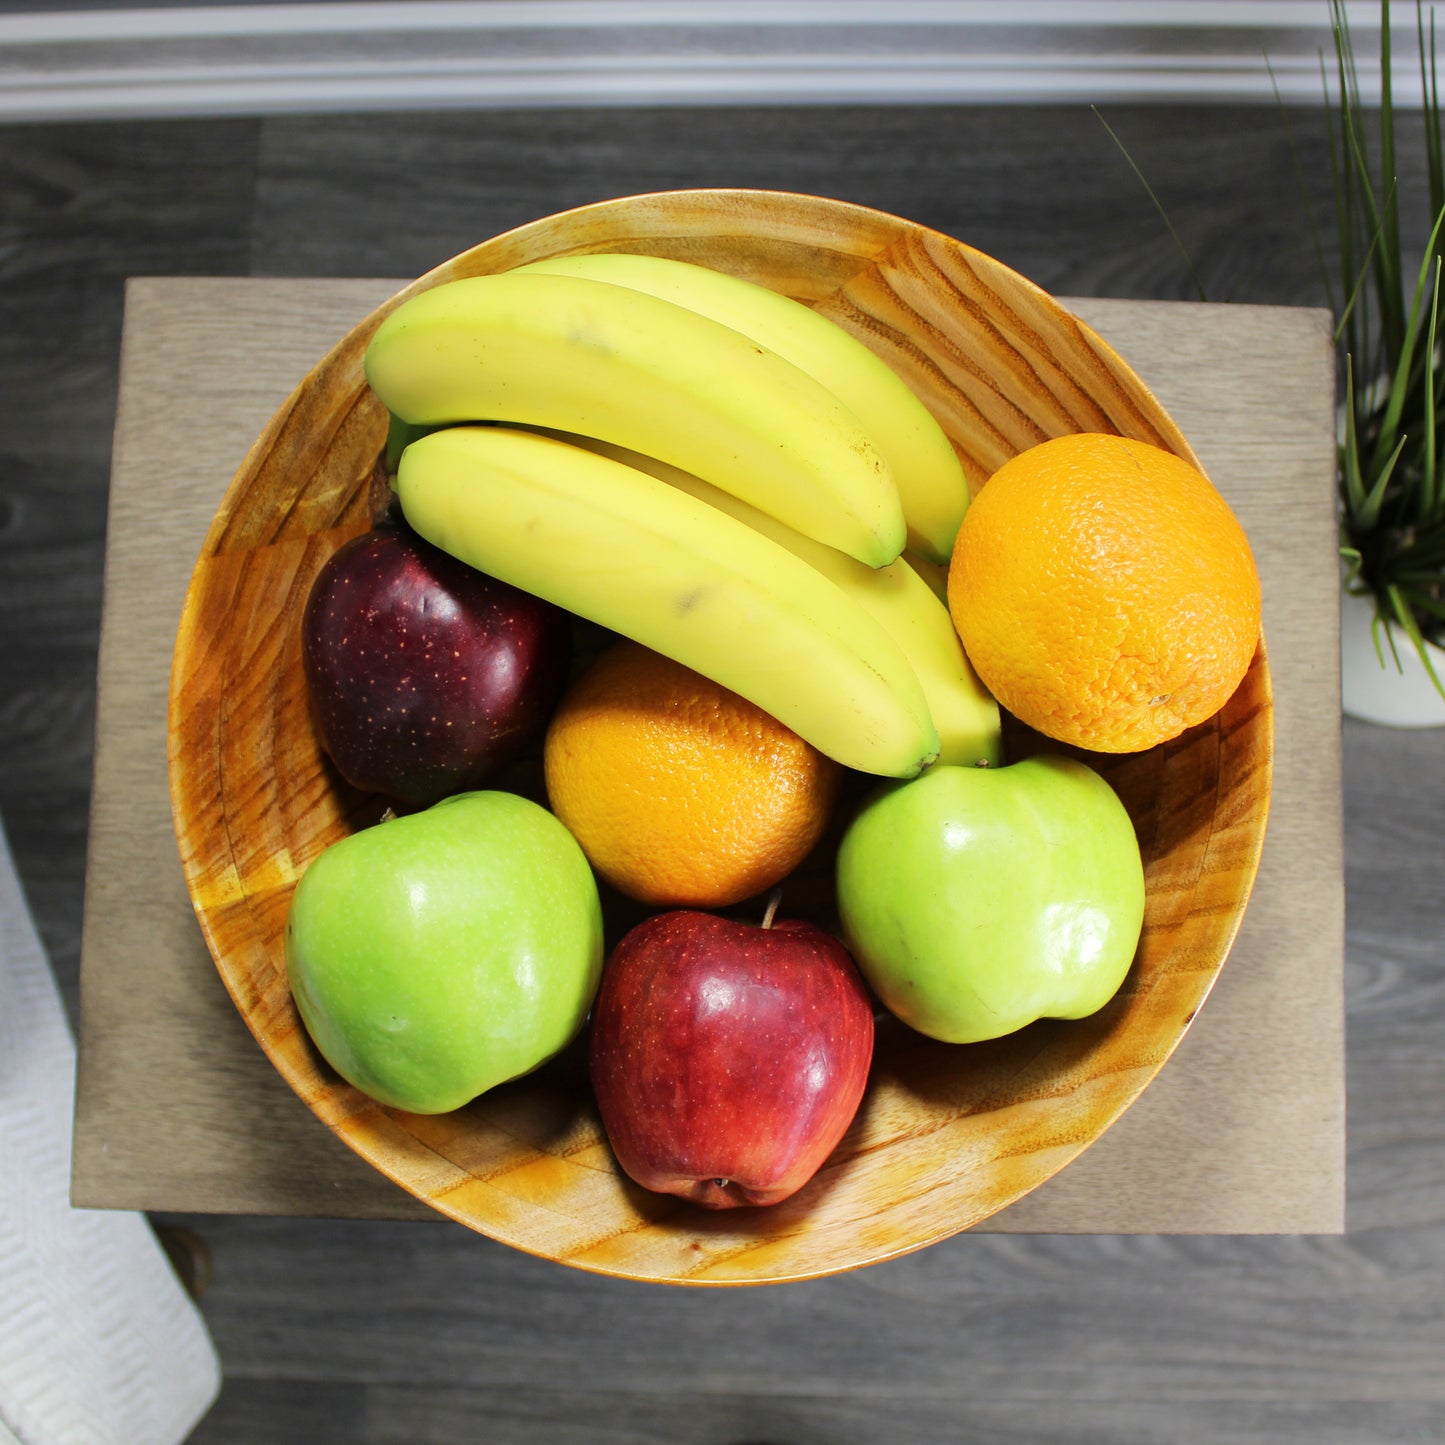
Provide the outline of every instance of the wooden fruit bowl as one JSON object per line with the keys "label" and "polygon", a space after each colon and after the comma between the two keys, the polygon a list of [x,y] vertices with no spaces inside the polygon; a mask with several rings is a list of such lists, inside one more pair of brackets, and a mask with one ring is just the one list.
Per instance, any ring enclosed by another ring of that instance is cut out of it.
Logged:
{"label": "wooden fruit bowl", "polygon": [[[616,1170],[590,1096],[580,1048],[446,1116],[420,1117],[376,1105],[338,1077],[313,1048],[288,993],[281,940],[292,887],[328,844],[379,817],[380,803],[348,789],[323,758],[311,723],[300,663],[299,618],[314,573],[339,544],[367,526],[386,417],[363,381],[362,356],[371,332],[396,300],[448,279],[506,269],[543,256],[607,248],[665,254],[731,271],[815,305],[885,357],[913,386],[955,442],[974,489],[1019,449],[1061,433],[1114,430],[1198,459],[1148,389],[1099,337],[1035,286],[964,244],[886,214],[813,196],[714,189],[626,198],[555,215],[483,243],[420,278],[341,340],[306,377],[249,452],[210,528],[189,589],[176,646],[169,713],[170,781],[181,854],[195,908],[222,979],[262,1048],[308,1107],[367,1161],[444,1214],[506,1244],[593,1272],[698,1285],[782,1281],[839,1272],[916,1250],[976,1224],[1044,1182],[1095,1140],[1140,1093],[1179,1042],[1221,969],[1251,892],[1265,829],[1271,780],[1272,704],[1263,646],[1238,692],[1215,719],[1143,755],[1093,759],[1131,808],[1146,861],[1148,900],[1142,946],[1125,988],[1099,1015],[1076,1023],[1043,1022],[991,1045],[942,1046],[881,1018],[873,1079],[855,1124],[820,1174],[794,1198],[770,1209],[710,1212],[637,1189]],[[834,835],[786,887],[784,911],[833,924],[830,867]],[[641,913],[610,897],[609,944]],[[534,759],[507,784],[538,793]],[[1032,744],[1014,732],[1013,755]]]}

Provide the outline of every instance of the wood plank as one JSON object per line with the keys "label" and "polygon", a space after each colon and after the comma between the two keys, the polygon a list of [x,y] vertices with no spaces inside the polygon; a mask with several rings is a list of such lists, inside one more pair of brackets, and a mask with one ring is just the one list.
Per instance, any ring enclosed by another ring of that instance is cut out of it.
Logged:
{"label": "wood plank", "polygon": [[242,271],[247,263],[250,206],[259,127],[250,120],[200,123],[180,131],[158,126],[52,125],[0,128],[0,757],[0,806],[20,874],[72,1021],[77,1017],[79,959],[110,454],[125,277],[136,272]]}
{"label": "wood plank", "polygon": [[[391,282],[333,284],[322,298],[306,282],[156,280],[132,282],[122,367],[109,532],[113,544],[106,576],[106,620],[99,667],[101,729],[97,739],[82,961],[81,1048],[74,1169],[75,1201],[122,1207],[165,1207],[170,1197],[199,1212],[228,1209],[428,1213],[335,1140],[270,1069],[257,1070],[255,1048],[210,962],[187,897],[171,825],[164,752],[165,701],[176,622],[204,529],[226,483],[265,420],[328,344],[395,288]],[[188,322],[155,350],[133,344],[135,335],[161,330],[178,303]],[[114,1110],[137,1120],[149,1143],[137,1153],[106,1122]],[[177,1197],[162,1176],[177,1164],[191,1181]],[[168,1057],[182,1070],[169,1086],[154,1070]],[[118,874],[106,866],[110,858],[130,860]],[[285,325],[304,310],[310,327]],[[248,1177],[238,1197],[232,1190],[238,1175]],[[237,353],[223,337],[246,340]],[[207,299],[188,308],[182,297]]]}
{"label": "wood plank", "polygon": [[192,1445],[312,1445],[319,1439],[345,1439],[349,1445],[447,1445],[486,1429],[488,1439],[515,1445],[752,1445],[868,1445],[905,1439],[911,1445],[955,1445],[962,1439],[1029,1445],[1169,1445],[1206,1438],[1213,1445],[1258,1445],[1262,1441],[1310,1441],[1312,1445],[1417,1445],[1432,1438],[1436,1407],[1433,1403],[1215,1400],[1038,1400],[919,1397],[862,1401],[835,1394],[812,1396],[749,1393],[631,1394],[524,1388],[390,1385],[329,1386],[268,1379],[232,1378],[214,1409],[192,1438]]}
{"label": "wood plank", "polygon": [[[778,1288],[713,1291],[665,1288],[585,1274],[504,1248],[453,1225],[231,1218],[206,1224],[217,1267],[205,1312],[231,1380],[278,1378],[412,1390],[417,1439],[448,1417],[447,1392],[553,1392],[552,1418],[560,1429],[593,1418],[576,1396],[602,1396],[623,1413],[637,1397],[769,1400],[770,1438],[791,1439],[826,1398],[866,1415],[933,1403],[958,1412],[1015,1406],[1019,1438],[1032,1439],[1054,1403],[1097,1412],[1098,1432],[1074,1438],[1113,1442],[1107,1412],[1129,1400],[1185,1408],[1233,1400],[1252,1407],[1256,1426],[1269,1422],[1271,1406],[1354,1403],[1359,1419],[1394,1406],[1445,1406],[1438,1361],[1445,1352],[1437,1226],[1337,1237],[961,1235],[916,1255],[845,1275]],[[1215,1438],[1181,1429],[1148,1438],[1169,1443]],[[977,1439],[1016,1438],[983,1415]],[[1261,1429],[1255,1441],[1313,1439]],[[913,1440],[901,1427],[874,1440]],[[1368,1429],[1350,1445],[1375,1445]]]}
{"label": "wood plank", "polygon": [[[1320,314],[1269,308],[1214,308],[1186,302],[1146,312],[1137,330],[1127,302],[1092,300],[1070,303],[1136,364],[1194,444],[1206,469],[1235,506],[1251,538],[1261,572],[1276,703],[1275,789],[1260,876],[1231,959],[1198,1022],[1155,1083],[1111,1131],[1113,1149],[1094,1148],[1008,1213],[1021,1224],[1035,1223],[1035,1210],[1075,1221],[1080,1230],[1109,1228],[1099,1202],[1126,1193],[1157,1229],[1258,1232],[1256,1206],[1288,1177],[1343,1178],[1344,1098],[1343,1074],[1318,1091],[1298,1087],[1322,1051],[1343,1058],[1343,890],[1319,885],[1342,874],[1342,820],[1339,793],[1338,638],[1330,359]],[[1221,385],[1201,382],[1226,349],[1241,388],[1224,402]],[[1286,1231],[1343,1227],[1341,1192],[1332,1226],[1321,1212],[1300,1213]],[[1224,1131],[1238,1142],[1222,1172],[1214,1147]],[[1281,390],[1292,362],[1300,368],[1294,400]],[[1156,1147],[1170,1130],[1180,1149]],[[1276,1033],[1283,999],[1291,1021]],[[1169,367],[1154,361],[1170,351]]]}
{"label": "wood plank", "polygon": [[[675,187],[738,186],[804,191],[877,207],[956,237],[1011,266],[1055,295],[1195,300],[1192,266],[1213,302],[1322,305],[1328,301],[1312,239],[1312,213],[1326,240],[1333,232],[1326,132],[1322,111],[1254,107],[1103,105],[1097,114],[1086,106],[838,106],[600,109],[271,117],[264,122],[253,229],[252,271],[260,276],[416,276],[487,237],[574,205]],[[1399,146],[1404,235],[1420,234],[1423,159],[1412,138]],[[1181,256],[1140,180],[1100,119],[1106,120],[1159,198],[1190,259]]]}

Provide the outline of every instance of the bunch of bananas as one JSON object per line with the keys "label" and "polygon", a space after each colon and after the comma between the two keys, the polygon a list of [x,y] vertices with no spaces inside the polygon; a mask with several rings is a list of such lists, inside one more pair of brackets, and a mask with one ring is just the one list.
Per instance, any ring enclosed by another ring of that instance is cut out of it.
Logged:
{"label": "bunch of bananas", "polygon": [[925,407],[885,363],[844,330],[807,307],[761,286],[687,262],[608,252],[550,259],[498,274],[444,283],[406,300],[381,323],[366,352],[366,378],[409,441],[400,455],[395,486],[407,521],[427,540],[475,567],[677,660],[754,702],[842,765],[882,776],[911,777],[933,762],[998,761],[998,709],[968,663],[930,569],[946,562],[969,496],[953,447]]}

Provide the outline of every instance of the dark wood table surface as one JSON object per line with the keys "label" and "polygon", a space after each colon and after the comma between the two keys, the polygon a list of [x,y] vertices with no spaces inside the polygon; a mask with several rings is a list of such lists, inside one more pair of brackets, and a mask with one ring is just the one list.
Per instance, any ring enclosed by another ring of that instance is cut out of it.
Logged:
{"label": "dark wood table surface", "polygon": [[[193,1228],[210,1247],[215,1275],[202,1303],[227,1371],[224,1393],[194,1438],[201,1442],[680,1442],[851,1445],[855,1442],[1317,1442],[1328,1445],[1445,1439],[1445,948],[1439,836],[1445,801],[1445,730],[1396,732],[1345,721],[1329,706],[1311,724],[1338,747],[1345,861],[1346,1226],[1344,1234],[969,1234],[889,1265],[796,1287],[706,1294],[597,1279],[516,1254],[448,1223],[163,1211],[156,1219]],[[967,239],[1061,296],[1196,300],[1192,279],[1136,177],[1085,107],[572,111],[20,126],[0,130],[0,813],[72,1015],[77,1009],[96,723],[96,674],[125,281],[131,276],[390,277],[415,275],[485,235],[581,201],[672,186],[755,185],[819,191],[895,211]],[[1313,182],[1315,215],[1330,214],[1322,116],[1313,111],[1159,106],[1107,113],[1168,210],[1212,302],[1313,307],[1327,302],[1296,186],[1295,156]],[[1401,183],[1410,215],[1425,207],[1419,163],[1407,154]],[[1295,919],[1325,938],[1338,919]]]}

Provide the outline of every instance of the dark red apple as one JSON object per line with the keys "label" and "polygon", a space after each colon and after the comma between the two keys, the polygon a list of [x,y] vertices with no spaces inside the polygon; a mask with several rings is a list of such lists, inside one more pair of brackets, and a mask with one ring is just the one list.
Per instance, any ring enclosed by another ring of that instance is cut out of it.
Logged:
{"label": "dark red apple", "polygon": [[714,1209],[780,1203],[812,1178],[839,1142],[857,1112],[868,1077],[875,1035],[872,1003],[859,973],[844,946],[824,930],[796,920],[757,926],[690,909],[654,915],[625,934],[607,962],[594,1011],[589,1047],[591,1078],[603,1124],[620,1166],[637,1184]]}
{"label": "dark red apple", "polygon": [[317,573],[302,618],[303,661],[322,745],[347,782],[404,806],[423,807],[476,785],[516,757],[541,734],[565,684],[571,653],[570,619],[554,605],[477,571],[426,542],[394,513],[340,548]]}

